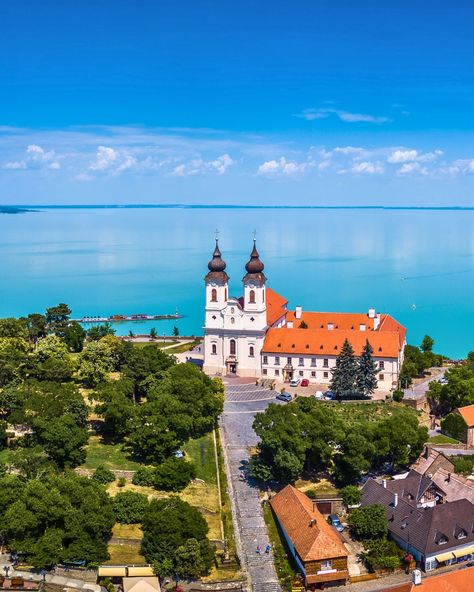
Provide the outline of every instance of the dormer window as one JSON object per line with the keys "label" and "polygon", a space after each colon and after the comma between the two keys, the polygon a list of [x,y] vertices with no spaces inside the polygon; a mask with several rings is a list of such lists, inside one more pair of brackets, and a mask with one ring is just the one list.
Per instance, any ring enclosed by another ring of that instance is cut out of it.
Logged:
{"label": "dormer window", "polygon": [[466,531],[462,530],[461,530],[457,536],[456,538],[459,540],[462,539],[466,538],[467,534]]}
{"label": "dormer window", "polygon": [[333,330],[334,328],[334,324],[332,323],[328,323],[327,325],[327,329],[329,330]]}
{"label": "dormer window", "polygon": [[360,324],[359,329],[361,331],[366,331],[366,325],[364,324]]}

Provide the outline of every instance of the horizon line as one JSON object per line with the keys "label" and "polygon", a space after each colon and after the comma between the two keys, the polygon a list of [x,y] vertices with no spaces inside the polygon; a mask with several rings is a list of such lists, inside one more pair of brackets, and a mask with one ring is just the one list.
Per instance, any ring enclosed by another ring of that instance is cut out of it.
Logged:
{"label": "horizon line", "polygon": [[469,211],[474,210],[474,206],[438,206],[432,205],[428,206],[416,205],[412,206],[402,205],[309,205],[248,204],[246,205],[222,204],[183,204],[179,203],[159,204],[149,204],[145,203],[137,204],[128,203],[126,204],[12,204],[0,206],[0,210],[13,208],[34,210],[49,209],[276,209],[299,210],[353,210],[357,209],[366,210],[414,210]]}

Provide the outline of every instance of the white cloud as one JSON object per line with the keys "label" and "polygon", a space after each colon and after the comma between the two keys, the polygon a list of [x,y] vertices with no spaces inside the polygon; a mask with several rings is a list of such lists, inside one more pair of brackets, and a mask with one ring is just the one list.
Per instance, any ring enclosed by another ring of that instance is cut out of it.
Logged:
{"label": "white cloud", "polygon": [[397,174],[403,175],[415,173],[420,174],[425,176],[428,175],[428,170],[424,167],[418,162],[406,162],[397,170]]}
{"label": "white cloud", "polygon": [[341,120],[341,121],[353,123],[361,122],[365,122],[378,124],[382,123],[391,122],[390,118],[382,116],[376,116],[368,114],[357,113],[331,108],[309,108],[296,115],[297,116],[309,121],[326,118],[333,114]]}
{"label": "white cloud", "polygon": [[10,170],[17,170],[26,169],[27,165],[25,161],[11,161],[13,162],[8,162],[3,165],[2,168]]}
{"label": "white cloud", "polygon": [[423,153],[417,150],[413,149],[396,149],[388,156],[387,161],[392,164],[399,164],[409,162],[431,162],[435,160],[444,153],[442,150],[436,150],[431,152]]}
{"label": "white cloud", "polygon": [[236,163],[227,153],[225,153],[212,160],[207,161],[201,158],[192,159],[187,165],[183,163],[176,165],[171,173],[172,176],[187,176],[205,173],[208,172],[223,175],[229,167]]}
{"label": "white cloud", "polygon": [[108,169],[117,161],[119,154],[116,150],[110,147],[104,146],[98,146],[95,161],[90,164],[90,170],[97,171],[103,171]]}
{"label": "white cloud", "polygon": [[341,174],[349,174],[349,173],[357,175],[365,174],[367,175],[384,174],[384,167],[380,162],[364,161],[355,163],[348,169],[343,169],[338,172]]}
{"label": "white cloud", "polygon": [[344,147],[337,147],[332,150],[332,152],[336,154],[351,155],[357,155],[366,153],[366,150],[360,147],[346,146]]}
{"label": "white cloud", "polygon": [[277,174],[287,175],[291,175],[304,172],[308,168],[314,166],[314,162],[310,160],[303,162],[288,161],[285,157],[280,157],[280,159],[267,161],[260,165],[257,170],[257,175],[270,176]]}

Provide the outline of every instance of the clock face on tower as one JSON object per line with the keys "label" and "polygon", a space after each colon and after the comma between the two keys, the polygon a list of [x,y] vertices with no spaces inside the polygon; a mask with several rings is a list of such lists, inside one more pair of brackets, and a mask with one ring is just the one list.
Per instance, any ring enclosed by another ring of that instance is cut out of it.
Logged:
{"label": "clock face on tower", "polygon": [[216,282],[211,282],[211,286],[213,287],[217,286]]}

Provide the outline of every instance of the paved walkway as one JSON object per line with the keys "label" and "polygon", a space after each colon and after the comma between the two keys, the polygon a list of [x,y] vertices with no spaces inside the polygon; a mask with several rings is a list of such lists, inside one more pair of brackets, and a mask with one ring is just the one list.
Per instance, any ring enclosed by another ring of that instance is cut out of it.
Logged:
{"label": "paved walkway", "polygon": [[437,372],[425,380],[406,389],[404,389],[404,397],[412,399],[418,399],[422,397],[426,394],[429,389],[430,382],[436,381],[445,376],[444,374],[448,368],[440,368],[439,372],[435,369]]}
{"label": "paved walkway", "polygon": [[[269,403],[275,401],[275,392],[256,386],[226,379],[226,400],[223,414],[220,419],[220,424],[223,447],[226,459],[226,466],[236,534],[237,545],[242,567],[248,578],[250,586],[254,592],[280,592],[281,588],[275,571],[273,553],[265,554],[265,546],[270,545],[258,489],[250,480],[241,480],[241,474],[246,468],[249,458],[249,447],[257,445],[258,439],[252,428],[253,419],[256,413],[265,409]],[[257,554],[257,544],[262,548],[261,554]]]}

